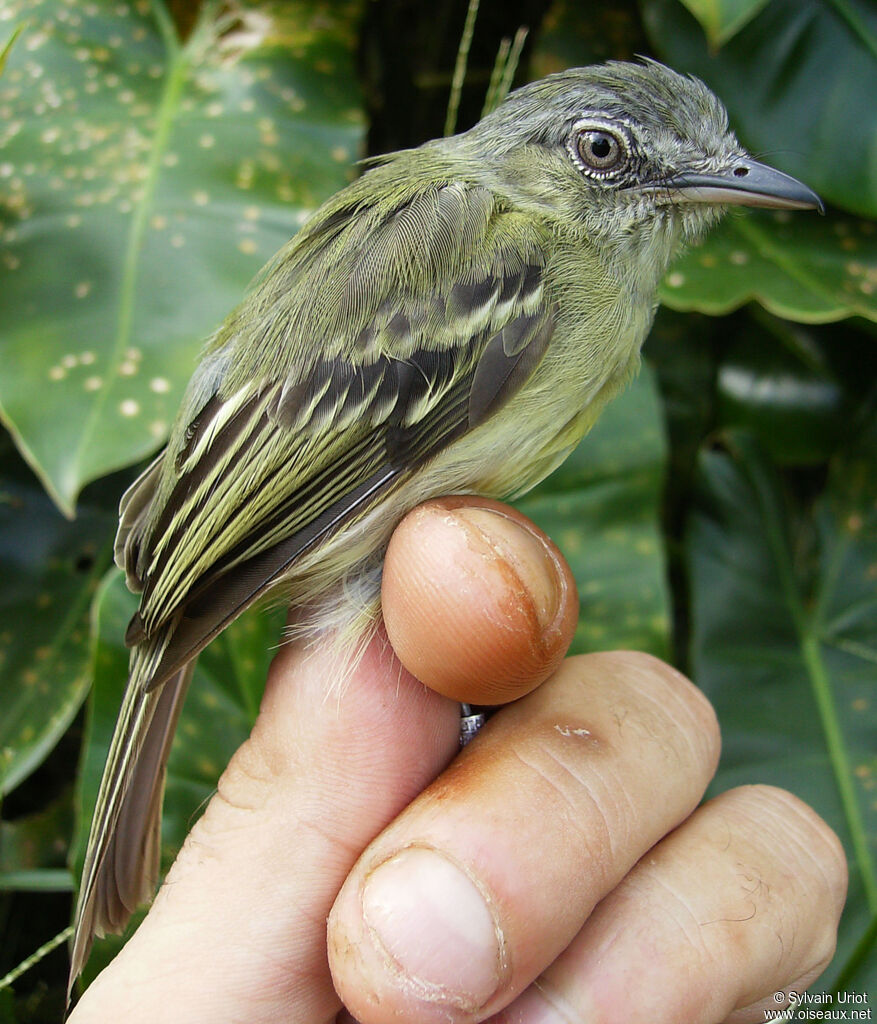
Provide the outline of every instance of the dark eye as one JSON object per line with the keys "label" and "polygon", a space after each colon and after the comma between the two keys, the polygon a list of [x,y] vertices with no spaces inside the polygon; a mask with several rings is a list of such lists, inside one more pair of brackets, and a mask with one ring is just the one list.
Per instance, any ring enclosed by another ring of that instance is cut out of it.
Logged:
{"label": "dark eye", "polygon": [[627,149],[621,138],[608,130],[600,128],[585,128],[579,132],[576,144],[579,157],[585,169],[600,172],[615,171],[627,161]]}

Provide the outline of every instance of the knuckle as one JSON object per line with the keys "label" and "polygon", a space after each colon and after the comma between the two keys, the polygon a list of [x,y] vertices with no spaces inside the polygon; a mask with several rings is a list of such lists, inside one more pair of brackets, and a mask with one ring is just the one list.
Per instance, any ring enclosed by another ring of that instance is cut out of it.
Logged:
{"label": "knuckle", "polygon": [[[834,831],[816,811],[793,793],[778,787],[762,784],[740,788],[741,797],[751,805],[750,815],[757,826],[764,829],[769,821],[770,835],[781,836],[787,841],[789,854],[795,858],[799,878],[808,878],[809,889],[821,902],[830,904],[839,914],[845,900],[848,881],[848,868],[846,855],[840,840]],[[821,890],[813,890],[813,885],[821,886]]]}
{"label": "knuckle", "polygon": [[637,651],[613,651],[581,656],[583,673],[591,677],[596,673],[627,689],[636,704],[637,712],[655,735],[667,737],[681,759],[690,760],[695,764],[708,766],[711,775],[715,769],[721,748],[719,724],[713,707],[701,691],[679,671],[654,655]]}
{"label": "knuckle", "polygon": [[235,753],[220,777],[217,786],[216,799],[228,807],[241,811],[255,811],[263,809],[291,771],[290,757],[277,749],[271,737],[266,738],[258,720],[251,734]]}
{"label": "knuckle", "polygon": [[778,917],[780,932],[792,942],[785,946],[782,961],[787,967],[803,968],[817,976],[833,957],[837,940],[837,928],[847,891],[848,868],[843,848],[835,833],[814,810],[792,793],[777,787],[762,784],[739,787],[718,797],[748,834],[743,839],[756,854],[756,862],[765,879],[770,904]]}

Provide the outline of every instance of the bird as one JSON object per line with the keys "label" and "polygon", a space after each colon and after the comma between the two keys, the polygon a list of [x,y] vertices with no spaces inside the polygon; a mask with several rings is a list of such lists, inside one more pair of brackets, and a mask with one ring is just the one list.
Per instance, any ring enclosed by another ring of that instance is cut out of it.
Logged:
{"label": "bird", "polygon": [[95,935],[119,931],[157,885],[165,764],[197,654],[233,620],[256,601],[282,599],[300,610],[299,630],[306,636],[330,635],[348,658],[379,623],[382,556],[394,527],[408,510],[431,497],[454,493],[513,499],[547,476],[576,447],[610,399],[633,378],[654,316],[658,283],[679,251],[699,241],[730,205],[823,210],[819,197],[803,183],[750,157],[730,128],[725,108],[704,83],[649,59],[564,70],[518,89],[468,131],[368,161],[367,171],[325,203],[271,261],[239,305],[207,341],[164,449],[122,497],[114,557],[141,603],[127,630],[131,669],[97,798],[75,910],[70,986],[83,968]]}

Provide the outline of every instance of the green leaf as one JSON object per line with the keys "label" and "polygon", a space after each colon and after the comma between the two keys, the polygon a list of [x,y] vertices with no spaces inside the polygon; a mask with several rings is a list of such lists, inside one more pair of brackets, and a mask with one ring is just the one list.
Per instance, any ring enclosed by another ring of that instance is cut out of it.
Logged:
{"label": "green leaf", "polygon": [[37,813],[25,815],[12,821],[0,821],[0,889],[27,889],[33,891],[69,891],[72,887],[72,875],[64,866],[67,842],[72,826],[72,787],[68,787],[62,796]]}
{"label": "green leaf", "polygon": [[873,141],[877,135],[877,9],[869,0],[773,0],[718,52],[712,52],[697,20],[676,0],[642,0],[644,22],[658,52],[676,69],[696,73],[723,99],[743,141],[752,151],[808,183],[832,203],[865,216],[877,216],[877,167]]}
{"label": "green leaf", "polygon": [[0,477],[0,577],[4,583],[0,596],[0,707],[0,792],[8,793],[41,763],[70,723],[85,697],[89,682],[88,608],[97,582],[110,560],[113,517],[99,509],[85,507],[74,524],[66,521],[36,485],[14,481]]}
{"label": "green leaf", "polygon": [[776,344],[777,338],[763,328],[767,325],[792,334],[787,323],[764,316],[765,325],[753,323],[728,346],[718,373],[717,390],[719,419],[724,426],[744,428],[755,435],[777,465],[802,465],[822,463],[830,457],[838,445],[849,433],[854,414],[853,403],[830,368],[818,361],[819,349],[813,344],[797,352],[792,345]]}
{"label": "green leaf", "polygon": [[574,571],[582,607],[572,650],[578,652],[626,647],[647,650],[665,658],[669,652],[670,606],[660,522],[660,505],[667,454],[659,399],[652,372],[646,367],[634,384],[610,405],[596,426],[560,469],[516,505],[557,542]]}
{"label": "green leaf", "polygon": [[754,212],[729,216],[700,247],[691,250],[673,264],[660,289],[660,300],[675,310],[695,310],[715,315],[729,312],[754,298],[776,315],[803,322],[822,323],[857,315],[877,321],[877,224],[835,214],[825,219],[802,213]]}
{"label": "green leaf", "polygon": [[[706,452],[701,462],[699,502],[692,517],[688,544],[692,605],[692,675],[714,704],[723,728],[723,755],[715,789],[746,783],[772,783],[791,790],[818,811],[841,836],[851,861],[851,891],[837,958],[821,983],[830,987],[842,974],[846,987],[868,990],[865,973],[857,974],[859,959],[868,960],[877,938],[877,806],[874,800],[877,766],[873,740],[877,726],[877,504],[877,420],[872,420],[854,447],[833,462],[825,493],[812,511],[800,510],[794,522],[771,465],[746,434],[731,435],[728,452]],[[877,982],[873,966],[866,978]]]}
{"label": "green leaf", "polygon": [[0,227],[9,282],[5,295],[0,373],[0,413],[21,450],[61,509],[70,515],[82,484],[143,458],[163,441],[203,340],[238,300],[252,274],[296,231],[314,205],[345,184],[362,138],[362,121],[353,70],[353,4],[299,0],[284,4],[242,5],[236,19],[207,3],[186,45],[181,45],[162,3],[76,4],[47,0],[37,6],[13,0],[5,14],[30,20],[23,44],[14,48],[0,84]]}
{"label": "green leaf", "polygon": [[770,0],[681,0],[701,25],[708,38],[711,47],[717,49],[727,42],[767,4]]}

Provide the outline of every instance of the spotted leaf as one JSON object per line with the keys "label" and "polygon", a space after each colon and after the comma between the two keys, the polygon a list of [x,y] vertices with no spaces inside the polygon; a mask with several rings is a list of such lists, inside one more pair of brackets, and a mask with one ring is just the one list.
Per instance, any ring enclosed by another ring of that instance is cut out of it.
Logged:
{"label": "spotted leaf", "polygon": [[874,501],[877,460],[877,420],[872,416],[830,462],[825,492],[809,507],[799,502],[790,516],[793,497],[751,436],[737,431],[726,436],[726,450],[702,451],[696,482],[696,498],[686,544],[691,594],[691,671],[723,722],[722,759],[712,791],[750,783],[777,785],[792,791],[821,814],[844,842],[850,865],[850,889],[836,957],[812,991],[873,992],[877,974],[874,951],[877,928],[877,786],[875,674],[877,663],[877,512]]}
{"label": "spotted leaf", "polygon": [[160,3],[72,4],[51,0],[10,0],[3,17],[25,25],[0,80],[0,263],[5,279],[0,374],[0,416],[61,510],[71,515],[82,484],[144,457],[163,441],[202,343],[268,257],[295,232],[313,207],[345,183],[361,141],[362,122],[352,68],[351,3],[326,6],[306,0],[283,4],[239,5],[238,19],[218,22],[217,6],[207,4],[184,45]]}
{"label": "spotted leaf", "polygon": [[825,323],[856,315],[877,321],[877,226],[873,221],[836,214],[823,218],[783,212],[733,214],[698,248],[692,250],[672,266],[661,287],[660,299],[673,309],[722,315],[753,299],[781,317],[803,322]]}
{"label": "spotted leaf", "polygon": [[0,604],[0,708],[0,793],[7,793],[40,764],[72,720],[87,692],[90,679],[89,606],[97,579],[111,561],[112,515],[94,508],[84,507],[75,523],[67,523],[37,485],[21,483],[4,475],[0,479]]}

